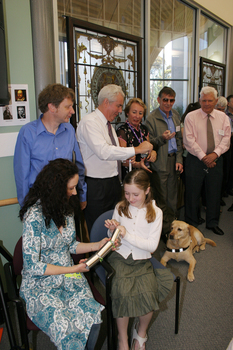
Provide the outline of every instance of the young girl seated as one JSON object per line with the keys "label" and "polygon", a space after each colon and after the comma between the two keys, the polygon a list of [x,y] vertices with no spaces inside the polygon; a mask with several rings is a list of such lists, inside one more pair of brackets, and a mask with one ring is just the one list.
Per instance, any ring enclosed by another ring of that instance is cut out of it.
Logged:
{"label": "young girl seated", "polygon": [[173,277],[169,270],[165,269],[154,270],[150,261],[151,255],[157,248],[160,238],[162,227],[162,211],[156,206],[155,202],[151,197],[150,184],[148,174],[142,169],[136,169],[126,175],[124,182],[124,198],[116,207],[112,219],[105,221],[105,225],[108,229],[109,237],[116,227],[120,228],[122,237],[121,244],[116,251],[111,253],[108,260],[116,272],[112,282],[112,301],[113,315],[117,322],[118,334],[119,350],[129,350],[127,330],[129,321],[129,317],[139,317],[139,321],[135,326],[131,348],[132,350],[145,349],[145,343],[147,340],[147,329],[154,310],[159,310],[158,303],[165,298],[172,288],[173,284]]}

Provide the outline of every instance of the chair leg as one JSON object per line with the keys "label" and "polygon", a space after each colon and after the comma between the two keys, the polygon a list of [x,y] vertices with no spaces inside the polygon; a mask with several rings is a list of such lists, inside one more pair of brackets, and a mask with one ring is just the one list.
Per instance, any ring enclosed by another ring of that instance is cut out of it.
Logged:
{"label": "chair leg", "polygon": [[15,348],[16,348],[16,342],[10,317],[8,311],[4,294],[2,282],[0,277],[0,300],[2,311],[3,311],[4,319],[6,326],[8,334],[10,345],[12,349]]}
{"label": "chair leg", "polygon": [[178,275],[175,280],[176,284],[176,299],[175,316],[175,334],[178,334],[179,320],[179,304],[180,288],[180,278]]}
{"label": "chair leg", "polygon": [[116,350],[116,337],[115,332],[114,321],[112,313],[112,309],[111,292],[111,282],[110,284],[108,278],[106,281],[106,299],[107,317],[107,324],[108,342],[108,350]]}
{"label": "chair leg", "polygon": [[107,272],[108,272],[106,276],[106,301],[107,321],[107,334],[108,350],[116,350],[117,342],[116,340],[114,318],[113,320],[112,310],[111,291],[111,286],[112,280],[114,273],[114,271],[111,267],[109,271],[109,266],[104,260],[101,262]]}
{"label": "chair leg", "polygon": [[[32,348],[33,350],[37,350],[37,335],[39,331],[35,331],[37,330],[33,331],[32,332]],[[30,350],[31,350],[31,347],[29,343],[29,346]]]}
{"label": "chair leg", "polygon": [[21,301],[17,302],[16,303],[17,311],[19,323],[19,327],[20,331],[22,345],[23,345],[25,350],[30,350],[30,348],[28,338],[28,331],[26,325],[26,319],[24,307]]}

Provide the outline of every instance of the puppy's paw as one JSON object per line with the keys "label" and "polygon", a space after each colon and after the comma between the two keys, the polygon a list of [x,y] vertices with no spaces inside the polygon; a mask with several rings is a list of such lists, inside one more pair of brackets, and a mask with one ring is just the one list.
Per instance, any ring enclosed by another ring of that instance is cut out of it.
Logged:
{"label": "puppy's paw", "polygon": [[192,252],[193,254],[197,252],[198,254],[200,251],[200,250],[199,246],[197,246],[193,248]]}
{"label": "puppy's paw", "polygon": [[187,278],[189,282],[193,282],[195,279],[194,274],[192,273],[188,273]]}
{"label": "puppy's paw", "polygon": [[160,260],[160,263],[166,267],[167,263],[163,258]]}

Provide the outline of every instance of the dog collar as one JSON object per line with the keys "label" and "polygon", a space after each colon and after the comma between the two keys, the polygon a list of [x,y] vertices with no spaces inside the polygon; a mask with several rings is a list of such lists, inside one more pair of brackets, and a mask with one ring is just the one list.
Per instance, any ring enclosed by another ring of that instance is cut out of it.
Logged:
{"label": "dog collar", "polygon": [[189,246],[185,248],[171,249],[167,247],[166,250],[170,252],[176,253],[177,252],[182,252],[188,249],[189,247]]}

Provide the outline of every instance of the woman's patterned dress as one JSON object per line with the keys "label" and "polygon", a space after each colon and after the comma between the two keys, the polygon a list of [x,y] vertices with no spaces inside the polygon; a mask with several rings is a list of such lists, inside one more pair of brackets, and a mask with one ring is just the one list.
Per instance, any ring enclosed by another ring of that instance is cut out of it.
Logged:
{"label": "woman's patterned dress", "polygon": [[62,235],[52,220],[48,229],[46,228],[40,204],[38,202],[28,210],[24,217],[23,230],[23,259],[22,282],[20,289],[20,295],[26,303],[27,314],[30,318],[42,331],[46,333],[55,344],[59,350],[84,349],[92,324],[101,323],[101,313],[103,306],[96,302],[89,287],[87,280],[82,273],[71,275],[72,274],[48,275],[44,275],[48,263],[49,264],[64,266],[72,266],[73,262],[70,254],[75,254],[78,243],[75,238],[75,230],[74,221],[72,216],[67,216],[67,225],[63,229]]}

